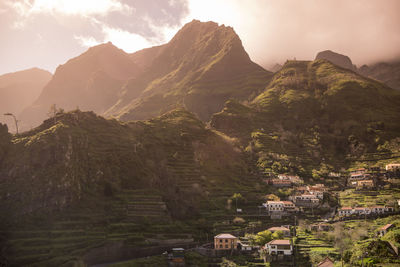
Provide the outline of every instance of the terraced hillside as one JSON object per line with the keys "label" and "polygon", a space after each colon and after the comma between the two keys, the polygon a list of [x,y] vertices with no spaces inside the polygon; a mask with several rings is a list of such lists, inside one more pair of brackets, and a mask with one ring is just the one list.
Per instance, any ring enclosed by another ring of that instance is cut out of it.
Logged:
{"label": "terraced hillside", "polygon": [[[264,188],[262,182],[253,173],[245,158],[233,141],[220,133],[206,129],[204,124],[187,111],[180,109],[148,121],[124,123],[99,117],[90,112],[75,111],[68,113],[60,113],[44,122],[40,127],[11,138],[4,126],[1,131],[0,156],[0,210],[5,219],[1,221],[2,260],[13,266],[35,263],[39,266],[58,266],[72,261],[91,262],[113,260],[141,254],[147,249],[179,243],[189,244],[204,237],[206,232],[211,230],[214,222],[224,216],[231,220],[235,216],[233,209],[227,210],[227,201],[235,192],[240,192],[248,203],[256,203]],[[119,246],[118,252],[96,253],[106,246]]]}
{"label": "terraced hillside", "polygon": [[330,170],[345,168],[353,161],[359,159],[365,155],[374,153],[378,151],[391,152],[389,148],[383,149],[386,143],[395,141],[400,132],[400,93],[378,82],[361,76],[349,70],[338,67],[325,60],[310,61],[288,61],[280,71],[276,73],[264,91],[259,95],[247,106],[232,100],[227,102],[223,111],[214,115],[210,124],[215,128],[231,137],[237,138],[241,141],[242,147],[257,159],[259,167],[267,172],[281,173],[286,172],[293,172],[308,177],[320,177],[328,174]]}

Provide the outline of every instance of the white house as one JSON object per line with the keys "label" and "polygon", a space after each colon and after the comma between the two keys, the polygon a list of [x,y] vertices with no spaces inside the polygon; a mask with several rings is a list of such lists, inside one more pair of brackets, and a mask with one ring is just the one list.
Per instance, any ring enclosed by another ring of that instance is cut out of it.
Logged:
{"label": "white house", "polygon": [[400,170],[400,163],[391,163],[393,164],[389,164],[385,166],[386,171],[393,171]]}
{"label": "white house", "polygon": [[266,208],[266,210],[269,212],[283,212],[284,210],[284,203],[281,201],[267,201],[267,202],[262,205]]}
{"label": "white house", "polygon": [[353,214],[353,209],[350,207],[344,207],[340,208],[338,212],[339,214],[339,216],[348,216],[352,214]]}
{"label": "white house", "polygon": [[366,207],[355,207],[353,210],[353,214],[362,215],[367,215],[371,213],[371,212],[370,208]]}
{"label": "white house", "polygon": [[272,240],[265,245],[266,252],[270,255],[292,255],[293,251],[293,246],[290,241],[291,240]]}

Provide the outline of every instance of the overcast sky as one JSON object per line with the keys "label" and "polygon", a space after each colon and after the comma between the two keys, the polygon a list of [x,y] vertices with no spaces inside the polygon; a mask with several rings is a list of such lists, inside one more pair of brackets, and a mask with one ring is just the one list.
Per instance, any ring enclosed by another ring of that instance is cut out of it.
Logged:
{"label": "overcast sky", "polygon": [[400,56],[400,0],[251,0],[81,0],[0,0],[0,74],[37,66],[53,72],[57,66],[85,51],[90,46],[109,41],[129,53],[143,48],[168,42],[181,26],[195,18],[204,21],[210,20],[233,27],[242,39],[245,48],[254,61],[266,67],[283,62],[289,58],[312,60],[318,51],[329,49],[350,56],[356,65],[391,60]]}

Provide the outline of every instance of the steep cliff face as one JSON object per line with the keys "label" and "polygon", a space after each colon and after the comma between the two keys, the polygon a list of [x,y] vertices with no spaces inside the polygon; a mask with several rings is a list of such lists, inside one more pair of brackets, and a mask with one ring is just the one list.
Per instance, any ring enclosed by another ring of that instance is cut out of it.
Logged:
{"label": "steep cliff face", "polygon": [[132,60],[146,66],[146,73],[138,79],[133,79],[125,86],[123,95],[118,103],[106,113],[109,114],[117,114],[124,120],[151,118],[179,106],[183,106],[203,120],[208,120],[213,113],[219,111],[227,99],[232,98],[246,100],[264,87],[271,74],[252,62],[245,51],[239,38],[231,27],[220,26],[212,22],[202,22],[194,20],[183,27],[169,43],[161,46],[143,50],[131,55]]}
{"label": "steep cliff face", "polygon": [[244,106],[234,101],[228,102],[223,111],[214,115],[210,125],[232,137],[236,137],[242,140],[244,148],[254,153],[258,157],[260,169],[278,173],[289,171],[297,172],[309,177],[321,168],[327,170],[327,166],[339,168],[345,166],[353,158],[358,158],[375,151],[387,141],[397,137],[400,131],[400,124],[398,118],[400,114],[400,93],[378,82],[361,76],[336,66],[325,60],[317,60],[312,62],[302,61],[289,61],[283,66],[282,70],[276,73],[264,92],[257,96],[249,106]]}

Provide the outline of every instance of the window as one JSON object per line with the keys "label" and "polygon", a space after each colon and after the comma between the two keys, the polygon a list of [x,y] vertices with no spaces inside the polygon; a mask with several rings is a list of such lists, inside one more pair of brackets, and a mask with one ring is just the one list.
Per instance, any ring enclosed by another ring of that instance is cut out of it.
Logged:
{"label": "window", "polygon": [[219,242],[222,243],[223,241],[224,240],[220,239]]}
{"label": "window", "polygon": [[225,243],[229,242],[228,241],[228,239],[225,239]]}
{"label": "window", "polygon": [[223,245],[220,245],[220,248],[223,248]]}
{"label": "window", "polygon": [[225,248],[228,248],[228,245],[225,245]]}

